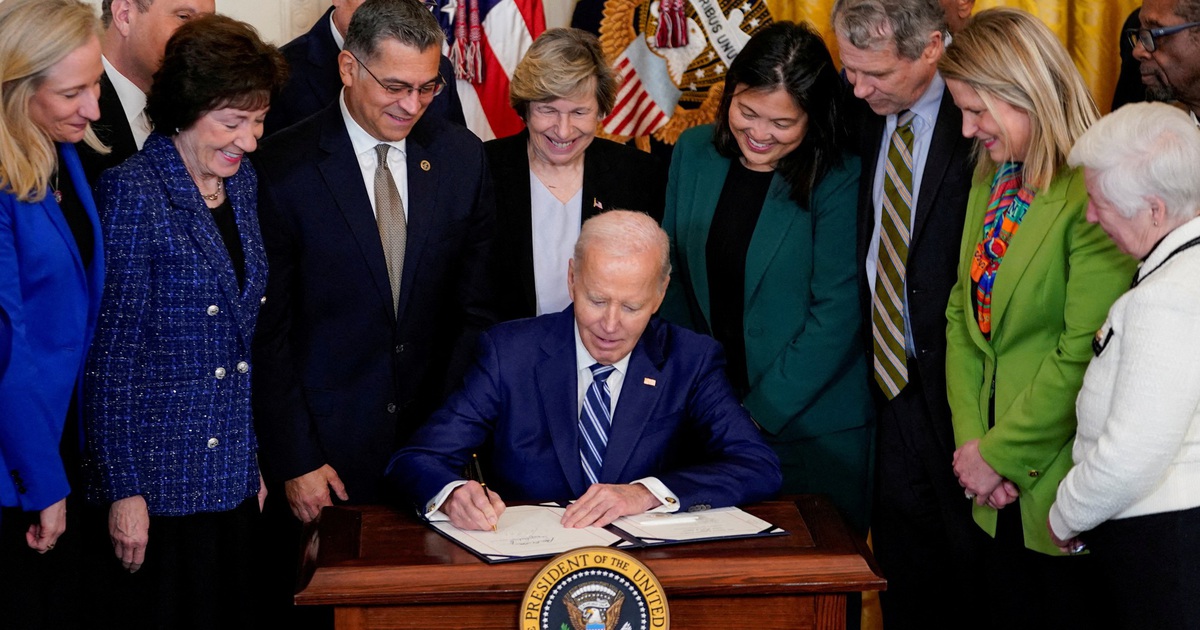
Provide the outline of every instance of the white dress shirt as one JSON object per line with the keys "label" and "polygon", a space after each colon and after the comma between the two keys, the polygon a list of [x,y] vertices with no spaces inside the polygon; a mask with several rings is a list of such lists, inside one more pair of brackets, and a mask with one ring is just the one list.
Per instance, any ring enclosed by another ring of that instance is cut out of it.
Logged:
{"label": "white dress shirt", "polygon": [[140,150],[151,131],[151,126],[149,120],[144,111],[147,101],[147,95],[130,80],[123,75],[102,55],[101,59],[105,72],[114,88],[126,117],[137,147]]}
{"label": "white dress shirt", "polygon": [[[346,128],[355,154],[358,160],[365,188],[370,201],[373,215],[376,207],[374,181],[377,164],[377,156],[375,148],[381,141],[374,138],[364,130],[350,114],[345,103],[344,92],[339,95],[339,104]],[[388,150],[388,165],[401,198],[406,219],[410,216],[407,182],[406,151],[406,139],[395,142],[387,142],[394,150]]]}

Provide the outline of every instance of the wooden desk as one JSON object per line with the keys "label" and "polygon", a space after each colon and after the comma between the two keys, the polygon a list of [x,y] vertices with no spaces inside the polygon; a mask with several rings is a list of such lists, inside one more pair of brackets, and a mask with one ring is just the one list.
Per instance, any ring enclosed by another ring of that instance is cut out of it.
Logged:
{"label": "wooden desk", "polygon": [[[838,629],[845,628],[845,592],[883,590],[887,585],[864,543],[853,538],[824,496],[802,496],[743,508],[791,532],[787,536],[676,545],[630,551],[657,574],[667,594],[672,624],[678,630],[743,628],[791,630],[801,628]],[[319,552],[308,566],[312,578],[294,599],[300,605],[334,605],[337,629],[517,628],[519,603],[528,584],[546,560],[536,560],[488,565],[410,516],[385,507],[369,506],[357,508],[325,508],[318,533]]]}

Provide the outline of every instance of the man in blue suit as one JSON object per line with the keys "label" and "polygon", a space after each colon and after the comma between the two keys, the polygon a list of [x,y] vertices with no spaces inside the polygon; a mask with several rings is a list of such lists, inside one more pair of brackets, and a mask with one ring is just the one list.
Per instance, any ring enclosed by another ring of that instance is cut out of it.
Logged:
{"label": "man in blue suit", "polygon": [[[333,0],[332,5],[310,30],[281,47],[289,65],[291,77],[280,93],[273,101],[264,125],[264,136],[268,136],[308,117],[336,100],[342,87],[338,61],[352,16],[363,0]],[[446,88],[433,99],[426,112],[465,126],[465,120],[457,92],[453,68],[449,60],[442,56],[439,65],[439,73],[446,82]]]}
{"label": "man in blue suit", "polygon": [[443,35],[432,15],[413,0],[367,0],[353,16],[339,61],[344,89],[340,98],[313,117],[269,139],[254,156],[260,177],[260,220],[271,273],[256,334],[254,401],[262,470],[269,485],[282,484],[292,511],[303,522],[314,520],[333,495],[358,503],[380,501],[383,471],[393,450],[437,407],[468,366],[476,335],[495,321],[489,266],[495,211],[482,142],[463,127],[423,115],[439,86],[438,63]]}
{"label": "man in blue suit", "polygon": [[[567,527],[604,526],[618,517],[650,511],[700,510],[763,500],[778,491],[782,478],[777,458],[731,390],[718,342],[652,317],[663,299],[670,272],[667,235],[648,214],[612,210],[585,222],[568,270],[568,285],[574,304],[563,312],[502,324],[481,335],[479,354],[463,385],[393,458],[387,474],[394,484],[431,517],[439,511],[462,529],[491,529],[505,508],[500,494],[517,501],[576,500],[563,515]],[[477,481],[465,481],[459,473],[478,450],[487,464],[490,499]]]}

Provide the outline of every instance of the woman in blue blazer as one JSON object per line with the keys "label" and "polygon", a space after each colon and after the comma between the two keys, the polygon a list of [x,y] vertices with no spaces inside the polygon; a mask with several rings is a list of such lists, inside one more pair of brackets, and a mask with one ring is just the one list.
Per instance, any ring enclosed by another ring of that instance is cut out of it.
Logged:
{"label": "woman in blue blazer", "polygon": [[[104,585],[113,590],[112,601],[138,601],[133,621],[157,627],[241,627],[248,617],[253,581],[251,535],[260,511],[262,497],[250,403],[250,344],[266,283],[266,260],[256,213],[256,175],[244,157],[257,147],[269,101],[284,82],[286,68],[278,49],[262,42],[250,26],[220,15],[189,20],[170,40],[146,104],[156,128],[140,152],[103,175],[99,186],[109,273],[85,384],[88,447],[95,469],[88,482],[88,500],[109,506],[108,530],[118,562],[112,561]],[[104,626],[131,621],[124,617],[104,620]]]}
{"label": "woman in blue blazer", "polygon": [[[102,70],[97,22],[89,5],[73,0],[9,0],[0,5],[0,81],[3,85],[0,112],[0,507],[0,567],[0,623],[14,627],[46,627],[66,625],[75,620],[64,617],[74,599],[65,584],[79,574],[70,564],[77,550],[75,521],[65,539],[67,497],[77,476],[78,422],[74,400],[97,313],[103,281],[103,251],[95,206],[73,144],[81,140],[101,148],[88,123],[98,118],[98,81]],[[59,545],[59,552],[40,557]],[[58,594],[46,597],[47,588]]]}
{"label": "woman in blue blazer", "polygon": [[692,129],[682,135],[674,151],[663,225],[672,240],[672,278],[663,308],[664,316],[714,336],[725,346],[730,381],[780,457],[784,475],[783,492],[828,493],[856,529],[865,534],[869,509],[872,435],[866,361],[859,336],[861,319],[855,281],[855,228],[859,164],[857,158],[841,153],[846,137],[837,111],[841,86],[829,53],[820,37],[807,26],[779,22],[754,36],[729,68],[716,124]]}

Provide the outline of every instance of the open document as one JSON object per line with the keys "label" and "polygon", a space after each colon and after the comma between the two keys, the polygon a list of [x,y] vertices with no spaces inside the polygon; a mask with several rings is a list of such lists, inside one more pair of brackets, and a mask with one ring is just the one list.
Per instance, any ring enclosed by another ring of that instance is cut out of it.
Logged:
{"label": "open document", "polygon": [[433,521],[428,523],[442,534],[489,563],[494,563],[553,556],[577,548],[589,546],[610,546],[622,549],[700,541],[782,535],[787,532],[734,506],[698,512],[668,514],[650,513],[620,518],[605,528],[594,527],[571,529],[562,527],[560,521],[565,508],[558,505],[527,505],[508,507],[502,515],[495,531],[461,530],[447,521]]}

